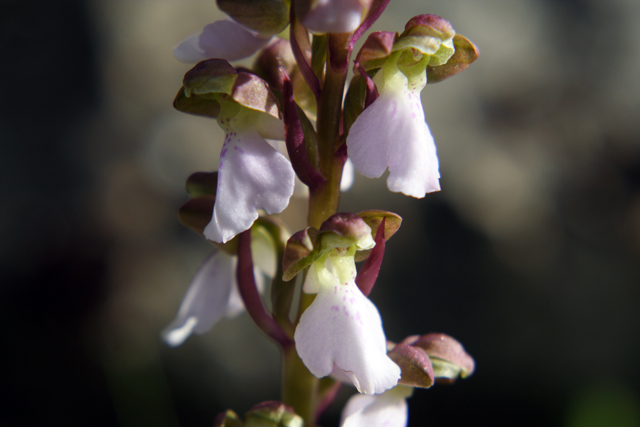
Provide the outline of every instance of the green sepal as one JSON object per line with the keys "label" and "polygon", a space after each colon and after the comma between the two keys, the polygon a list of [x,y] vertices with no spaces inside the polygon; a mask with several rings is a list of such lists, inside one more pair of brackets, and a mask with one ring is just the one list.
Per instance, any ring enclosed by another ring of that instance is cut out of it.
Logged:
{"label": "green sepal", "polygon": [[247,28],[263,35],[272,35],[277,34],[284,30],[289,22],[289,5],[283,0],[217,0],[218,7],[236,21]]}
{"label": "green sepal", "polygon": [[432,66],[431,61],[427,68],[427,84],[440,82],[464,70],[479,57],[479,49],[468,39],[460,34],[456,34],[453,39],[455,52],[444,65],[436,66]]}
{"label": "green sepal", "polygon": [[221,104],[232,100],[246,108],[268,114],[277,119],[280,119],[280,110],[278,101],[269,88],[269,84],[256,75],[251,73],[236,70],[226,60],[214,58],[200,62],[185,74],[182,88],[179,92],[174,102],[174,106],[179,110],[194,114],[204,115],[208,117],[217,117],[220,112]]}
{"label": "green sepal", "polygon": [[185,75],[183,79],[183,85],[185,96],[190,97],[194,94],[211,96],[224,93],[231,94],[233,89],[234,83],[239,73],[226,60],[214,58],[199,62],[190,70]]}
{"label": "green sepal", "polygon": [[319,247],[316,242],[319,230],[313,227],[305,227],[307,228],[293,234],[288,240],[283,258],[283,280],[288,281],[292,279],[301,271],[310,265],[311,263],[320,258]]}
{"label": "green sepal", "polygon": [[192,94],[189,98],[185,95],[184,87],[181,87],[176,96],[173,102],[174,108],[184,113],[202,116],[212,118],[216,118],[220,112],[220,105],[217,100],[209,97],[196,95]]}
{"label": "green sepal", "polygon": [[[385,221],[384,240],[387,241],[395,234],[400,227],[403,219],[398,215],[389,211],[377,210],[368,210],[357,213],[357,215],[362,218],[371,229],[372,238],[375,238],[378,228],[384,217]],[[371,250],[366,250],[357,252],[355,257],[355,261],[358,262],[366,260],[369,256]]]}
{"label": "green sepal", "polygon": [[251,73],[239,72],[237,78],[234,83],[230,97],[239,104],[250,109],[268,114],[280,120],[280,109],[278,100],[271,91],[268,84],[262,79],[256,75]]}

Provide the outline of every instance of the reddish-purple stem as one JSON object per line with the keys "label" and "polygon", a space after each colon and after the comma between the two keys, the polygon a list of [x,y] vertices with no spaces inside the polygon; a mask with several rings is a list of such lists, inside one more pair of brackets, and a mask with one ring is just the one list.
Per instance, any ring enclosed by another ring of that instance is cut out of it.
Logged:
{"label": "reddish-purple stem", "polygon": [[360,74],[364,79],[366,84],[367,90],[364,108],[366,108],[374,102],[378,98],[379,94],[376,86],[372,79],[366,71],[360,64],[359,62],[355,62],[355,66]]}
{"label": "reddish-purple stem", "polygon": [[315,415],[315,421],[325,412],[335,399],[337,395],[341,388],[342,384],[340,381],[336,381],[323,395],[321,399],[316,408]]}
{"label": "reddish-purple stem", "polygon": [[312,68],[306,59],[298,41],[296,32],[300,27],[306,34],[306,29],[297,22],[294,11],[294,6],[292,1],[290,9],[290,44],[300,72],[314,95],[317,102],[321,92],[320,83]]}
{"label": "reddish-purple stem", "polygon": [[374,0],[373,4],[372,9],[365,19],[361,24],[355,31],[351,37],[349,44],[349,51],[352,51],[355,43],[375,22],[385,10],[390,0],[380,0],[376,1]]}
{"label": "reddish-purple stem", "polygon": [[384,232],[386,219],[383,218],[376,233],[375,240],[375,245],[365,263],[359,272],[356,278],[356,284],[364,295],[368,296],[372,289],[378,276],[384,254],[385,246]]}
{"label": "reddish-purple stem", "polygon": [[293,87],[289,78],[282,69],[283,77],[283,115],[285,127],[285,139],[288,153],[294,170],[302,182],[312,188],[316,188],[327,181],[311,164],[308,157],[305,145],[304,134],[294,99]]}
{"label": "reddish-purple stem", "polygon": [[247,311],[253,320],[261,330],[278,343],[284,349],[289,348],[292,344],[291,340],[280,326],[266,311],[256,285],[251,251],[251,230],[247,230],[238,235],[238,250],[237,277],[238,287]]}

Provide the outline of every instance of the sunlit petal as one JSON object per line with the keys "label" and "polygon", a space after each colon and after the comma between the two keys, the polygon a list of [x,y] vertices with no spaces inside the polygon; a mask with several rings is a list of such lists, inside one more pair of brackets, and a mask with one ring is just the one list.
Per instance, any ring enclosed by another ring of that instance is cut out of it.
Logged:
{"label": "sunlit petal", "polygon": [[258,217],[257,209],[263,209],[269,214],[279,213],[286,208],[293,191],[295,174],[289,161],[272,147],[252,128],[242,132],[232,132],[228,133],[221,153],[218,172],[218,183],[215,204],[211,221],[204,230],[205,237],[216,242],[226,242],[239,233],[248,229]]}
{"label": "sunlit petal", "polygon": [[439,177],[439,167],[434,140],[424,118],[424,113],[420,98],[420,87],[409,89],[407,79],[403,78],[385,84],[378,98],[360,114],[350,129],[347,140],[348,154],[356,169],[362,174],[370,178],[380,177],[388,167],[390,173],[386,181],[390,190],[419,198],[424,197],[426,193],[440,190]]}
{"label": "sunlit petal", "polygon": [[341,427],[406,427],[408,420],[408,410],[406,400],[413,392],[412,388],[404,386],[398,386],[379,395],[367,395],[357,394],[351,397],[345,406],[342,412]]}
{"label": "sunlit petal", "polygon": [[330,375],[335,366],[345,373],[361,393],[369,394],[378,393],[395,386],[400,376],[400,369],[386,354],[386,342],[379,313],[375,305],[362,294],[354,282],[330,285],[320,279],[320,285],[315,278],[311,286],[319,288],[317,296],[309,308],[303,313],[294,335],[296,350],[309,370],[317,377]]}
{"label": "sunlit petal", "polygon": [[222,20],[211,23],[204,27],[201,33],[190,37],[184,41],[174,49],[174,55],[179,61],[189,63],[195,63],[206,59],[215,58],[220,58],[229,61],[233,61],[245,58],[256,52],[267,44],[271,38],[264,38],[253,33],[234,21],[226,20]]}
{"label": "sunlit petal", "polygon": [[313,8],[303,20],[303,25],[310,31],[314,33],[345,33],[352,32],[360,25],[364,8],[361,0],[318,0],[314,2]]}

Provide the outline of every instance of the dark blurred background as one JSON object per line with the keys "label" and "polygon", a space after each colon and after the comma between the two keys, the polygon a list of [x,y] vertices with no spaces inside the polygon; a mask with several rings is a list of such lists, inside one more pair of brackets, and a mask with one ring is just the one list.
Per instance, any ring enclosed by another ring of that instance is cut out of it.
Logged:
{"label": "dark blurred background", "polygon": [[[380,309],[388,338],[397,341],[412,333],[445,332],[460,340],[477,361],[476,374],[453,385],[416,391],[410,402],[410,426],[510,426],[623,427],[640,426],[640,30],[640,2],[633,0],[394,0],[374,29],[401,31],[406,20],[419,13],[438,13],[481,48],[481,58],[464,73],[422,91],[425,114],[438,144],[443,192],[418,200],[387,192],[384,180],[359,178],[343,200],[343,210],[390,209],[405,218],[401,231],[389,243],[378,284],[370,296]],[[245,316],[220,322],[210,334],[191,338],[177,350],[164,347],[158,334],[174,317],[191,276],[211,247],[177,222],[175,211],[186,198],[182,184],[191,171],[215,169],[222,138],[215,122],[174,112],[170,104],[189,66],[175,61],[170,50],[181,40],[221,16],[211,0],[0,0],[0,195],[0,314],[3,331],[0,426],[64,425],[123,426],[210,426],[215,414],[231,407],[241,414],[258,401],[278,398],[279,355]],[[300,228],[305,203],[295,200],[284,217]],[[336,425],[341,403],[337,402],[322,420],[325,425]],[[354,391],[345,387],[341,402]]]}

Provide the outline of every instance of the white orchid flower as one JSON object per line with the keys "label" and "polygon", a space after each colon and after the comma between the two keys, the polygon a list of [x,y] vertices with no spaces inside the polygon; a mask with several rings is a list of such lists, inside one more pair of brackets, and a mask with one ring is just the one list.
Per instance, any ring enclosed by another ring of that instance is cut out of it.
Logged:
{"label": "white orchid flower", "polygon": [[[208,331],[223,317],[232,318],[244,311],[244,304],[240,295],[236,278],[236,271],[237,257],[217,249],[200,265],[189,285],[176,317],[162,333],[163,340],[171,347],[179,346],[192,334],[202,334]],[[263,274],[272,278],[275,274],[275,253],[271,242],[259,233],[255,233],[251,246],[253,258],[255,262],[254,273],[257,288],[261,293],[264,286]]]}
{"label": "white orchid flower", "polygon": [[294,334],[296,350],[311,373],[318,377],[330,375],[336,368],[349,378],[359,392],[366,394],[380,393],[396,385],[400,377],[400,368],[387,356],[386,341],[379,312],[373,303],[363,294],[355,283],[356,271],[354,257],[356,249],[370,249],[374,244],[369,230],[365,239],[344,250],[329,252],[311,265],[303,289],[304,293],[317,293],[315,300],[303,313]]}
{"label": "white orchid flower", "polygon": [[423,72],[416,75],[410,81],[391,59],[374,78],[379,89],[379,97],[361,113],[350,129],[347,139],[348,154],[358,172],[370,178],[378,178],[389,168],[387,183],[389,190],[418,198],[424,197],[426,193],[440,191],[439,176],[439,166],[434,139],[425,120],[419,92],[426,86],[426,74]]}

